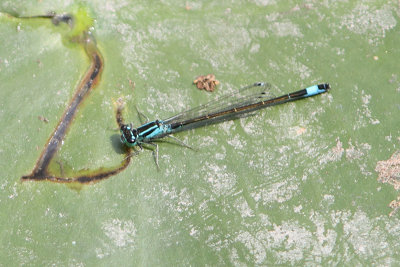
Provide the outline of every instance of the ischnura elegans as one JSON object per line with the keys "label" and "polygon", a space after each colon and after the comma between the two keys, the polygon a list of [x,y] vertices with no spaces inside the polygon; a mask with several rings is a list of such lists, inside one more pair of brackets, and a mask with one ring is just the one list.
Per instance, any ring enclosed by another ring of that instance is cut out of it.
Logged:
{"label": "ischnura elegans", "polygon": [[260,82],[243,88],[236,93],[223,96],[218,99],[163,120],[156,120],[148,122],[135,129],[132,124],[122,124],[120,128],[122,143],[130,147],[138,146],[142,149],[142,144],[149,144],[155,146],[156,150],[155,159],[158,167],[158,145],[153,142],[169,135],[182,131],[237,118],[252,114],[256,110],[268,107],[302,99],[327,92],[330,88],[329,83],[315,85],[290,93],[277,97],[271,97],[269,92],[270,84]]}

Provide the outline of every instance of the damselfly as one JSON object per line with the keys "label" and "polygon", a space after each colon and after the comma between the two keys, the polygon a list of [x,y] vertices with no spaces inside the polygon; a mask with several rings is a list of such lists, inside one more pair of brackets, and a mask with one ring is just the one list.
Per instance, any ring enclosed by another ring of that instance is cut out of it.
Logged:
{"label": "damselfly", "polygon": [[221,97],[208,103],[186,111],[164,120],[157,120],[146,123],[136,129],[130,124],[122,124],[120,129],[122,142],[129,147],[133,147],[138,146],[142,149],[142,144],[149,144],[155,147],[155,159],[158,167],[158,145],[153,142],[170,135],[178,132],[224,121],[246,116],[259,109],[305,98],[327,92],[330,87],[328,83],[311,86],[304,89],[277,97],[271,97],[269,92],[270,84],[266,83],[255,83],[255,84],[245,87],[235,93]]}

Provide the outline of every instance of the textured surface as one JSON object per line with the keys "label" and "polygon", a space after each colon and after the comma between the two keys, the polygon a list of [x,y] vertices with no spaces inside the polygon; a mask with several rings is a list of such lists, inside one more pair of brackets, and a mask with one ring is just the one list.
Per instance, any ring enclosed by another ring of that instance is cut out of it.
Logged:
{"label": "textured surface", "polygon": [[[114,103],[120,96],[126,101],[125,118],[139,125],[134,105],[151,119],[164,118],[256,81],[268,81],[274,85],[272,93],[276,95],[297,90],[318,83],[329,82],[333,88],[329,94],[261,111],[255,116],[178,134],[179,138],[199,150],[194,151],[166,143],[160,144],[160,172],[156,168],[150,151],[140,153],[125,171],[97,184],[76,189],[60,184],[27,182],[22,184],[18,178],[31,171],[46,141],[57,123],[89,63],[82,49],[65,38],[67,27],[55,27],[48,21],[11,19],[0,15],[0,214],[0,260],[5,265],[135,265],[178,265],[329,264],[400,264],[399,243],[400,234],[398,212],[389,218],[389,203],[398,196],[392,185],[378,183],[377,178],[388,159],[395,160],[399,149],[400,75],[399,1],[305,1],[220,1],[103,1],[85,3],[95,19],[93,32],[104,58],[104,70],[100,83],[79,112],[56,159],[69,171],[113,166],[120,163],[124,156],[113,143],[117,134]],[[68,12],[74,9],[74,1],[17,1],[0,0],[0,11],[25,15],[45,14],[49,11]],[[220,83],[212,94],[199,90],[192,84],[194,77],[214,73]]]}

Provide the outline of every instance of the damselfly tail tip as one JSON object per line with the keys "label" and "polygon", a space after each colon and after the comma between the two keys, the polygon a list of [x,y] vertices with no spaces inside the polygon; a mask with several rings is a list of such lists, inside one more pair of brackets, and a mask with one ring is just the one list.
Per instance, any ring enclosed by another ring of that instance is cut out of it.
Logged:
{"label": "damselfly tail tip", "polygon": [[328,83],[324,83],[326,84],[320,84],[318,85],[318,89],[324,90],[327,91],[330,89],[331,89],[330,84]]}

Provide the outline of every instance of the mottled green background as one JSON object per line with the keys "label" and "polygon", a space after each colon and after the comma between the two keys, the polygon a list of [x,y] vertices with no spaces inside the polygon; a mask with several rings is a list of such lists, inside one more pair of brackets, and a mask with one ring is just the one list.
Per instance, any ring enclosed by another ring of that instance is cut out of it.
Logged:
{"label": "mottled green background", "polygon": [[[155,166],[151,152],[145,151],[136,157],[125,171],[105,181],[76,190],[64,185],[45,182],[21,182],[19,177],[30,172],[89,64],[82,49],[65,38],[67,27],[56,27],[46,20],[13,20],[2,14],[0,19],[0,263],[5,266],[30,265],[42,266],[217,265],[333,265],[400,264],[400,215],[388,216],[391,210],[387,205],[398,195],[391,185],[378,183],[375,168],[378,161],[387,160],[400,148],[400,121],[400,3],[396,1],[285,1],[264,0],[242,1],[116,1],[102,0],[85,2],[52,0],[30,1],[0,0],[0,11],[28,16],[55,11],[59,13],[72,11],[78,3],[87,7],[95,19],[93,32],[104,58],[105,68],[99,85],[79,112],[56,159],[73,170],[92,169],[119,164],[123,158],[111,141],[117,135],[114,102],[122,96],[126,103],[125,116],[136,125],[140,122],[136,116],[135,105],[151,119],[164,118],[256,81],[268,81],[275,85],[271,92],[277,95],[327,81],[333,88],[329,94],[261,111],[255,116],[178,134],[178,138],[199,149],[194,151],[166,143],[160,145],[160,172]],[[196,75],[214,73],[221,84],[213,94],[199,91],[191,84]],[[48,123],[39,120],[38,116],[47,117]]]}

